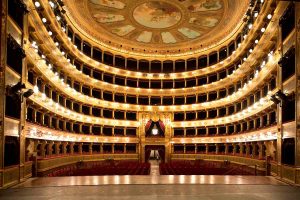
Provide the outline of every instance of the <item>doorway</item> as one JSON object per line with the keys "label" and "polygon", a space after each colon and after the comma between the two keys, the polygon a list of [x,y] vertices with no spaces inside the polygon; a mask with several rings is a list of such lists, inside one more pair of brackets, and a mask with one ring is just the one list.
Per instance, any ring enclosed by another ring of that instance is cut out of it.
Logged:
{"label": "doorway", "polygon": [[160,162],[164,163],[165,161],[165,146],[163,145],[146,145],[145,148],[145,162],[149,162],[151,160],[157,160],[160,164]]}

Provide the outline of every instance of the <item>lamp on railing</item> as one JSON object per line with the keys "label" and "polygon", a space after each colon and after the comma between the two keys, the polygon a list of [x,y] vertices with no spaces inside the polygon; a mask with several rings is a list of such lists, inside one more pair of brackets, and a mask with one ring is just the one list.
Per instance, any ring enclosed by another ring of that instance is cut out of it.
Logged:
{"label": "lamp on railing", "polygon": [[155,124],[152,130],[152,134],[154,135],[158,135],[158,129],[156,125],[157,124]]}
{"label": "lamp on railing", "polygon": [[286,101],[288,99],[287,95],[280,90],[277,92],[276,92],[275,96],[282,101]]}
{"label": "lamp on railing", "polygon": [[273,95],[270,97],[270,100],[276,104],[279,104],[280,102],[280,100],[275,97],[277,96]]}
{"label": "lamp on railing", "polygon": [[274,102],[276,104],[280,104],[282,101],[283,103],[286,102],[288,100],[288,96],[280,90],[279,91],[275,93],[275,94],[270,97],[270,100]]}

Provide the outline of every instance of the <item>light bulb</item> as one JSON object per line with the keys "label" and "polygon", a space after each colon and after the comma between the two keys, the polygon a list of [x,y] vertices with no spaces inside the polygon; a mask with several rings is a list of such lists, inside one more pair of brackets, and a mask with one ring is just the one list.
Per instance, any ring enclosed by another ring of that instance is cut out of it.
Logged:
{"label": "light bulb", "polygon": [[39,8],[40,7],[40,3],[37,1],[34,3],[37,8]]}
{"label": "light bulb", "polygon": [[33,88],[34,93],[37,94],[39,91],[38,85],[37,87],[36,84]]}
{"label": "light bulb", "polygon": [[53,8],[54,8],[55,4],[51,1],[49,1],[50,6]]}
{"label": "light bulb", "polygon": [[152,128],[152,133],[153,135],[157,135],[158,133],[158,129],[154,128],[153,130]]}
{"label": "light bulb", "polygon": [[264,33],[266,29],[263,27],[262,29],[261,27],[261,32],[263,32]]}
{"label": "light bulb", "polygon": [[158,130],[156,124],[154,124],[154,126],[152,130],[152,134],[155,135],[159,134],[158,133]]}
{"label": "light bulb", "polygon": [[46,18],[42,18],[42,22],[45,23],[47,22],[47,19]]}
{"label": "light bulb", "polygon": [[267,20],[268,18],[270,20],[272,17],[271,13],[270,15],[269,13],[267,16]]}

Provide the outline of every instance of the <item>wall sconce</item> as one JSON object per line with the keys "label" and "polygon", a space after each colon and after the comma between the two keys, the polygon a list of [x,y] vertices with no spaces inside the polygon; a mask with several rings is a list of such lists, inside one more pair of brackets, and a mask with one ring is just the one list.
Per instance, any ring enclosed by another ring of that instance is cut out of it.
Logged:
{"label": "wall sconce", "polygon": [[26,98],[27,98],[31,96],[34,92],[32,89],[28,89],[25,91],[23,90],[27,88],[26,87],[24,83],[18,82],[18,83],[12,86],[8,85],[7,87],[6,85],[6,95],[11,97],[16,101],[20,101],[22,104],[24,96]]}

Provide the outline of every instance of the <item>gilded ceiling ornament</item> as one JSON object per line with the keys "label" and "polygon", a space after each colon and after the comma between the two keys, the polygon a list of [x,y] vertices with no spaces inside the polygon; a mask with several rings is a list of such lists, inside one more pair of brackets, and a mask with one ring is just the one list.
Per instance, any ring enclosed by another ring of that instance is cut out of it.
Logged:
{"label": "gilded ceiling ornament", "polygon": [[196,51],[216,45],[236,32],[249,5],[249,0],[181,0],[177,1],[171,0],[89,0],[85,1],[79,0],[71,0],[65,2],[68,17],[80,32],[87,37],[99,43],[100,48],[102,47],[118,51],[132,53],[140,55],[155,54],[184,54],[184,52]]}

